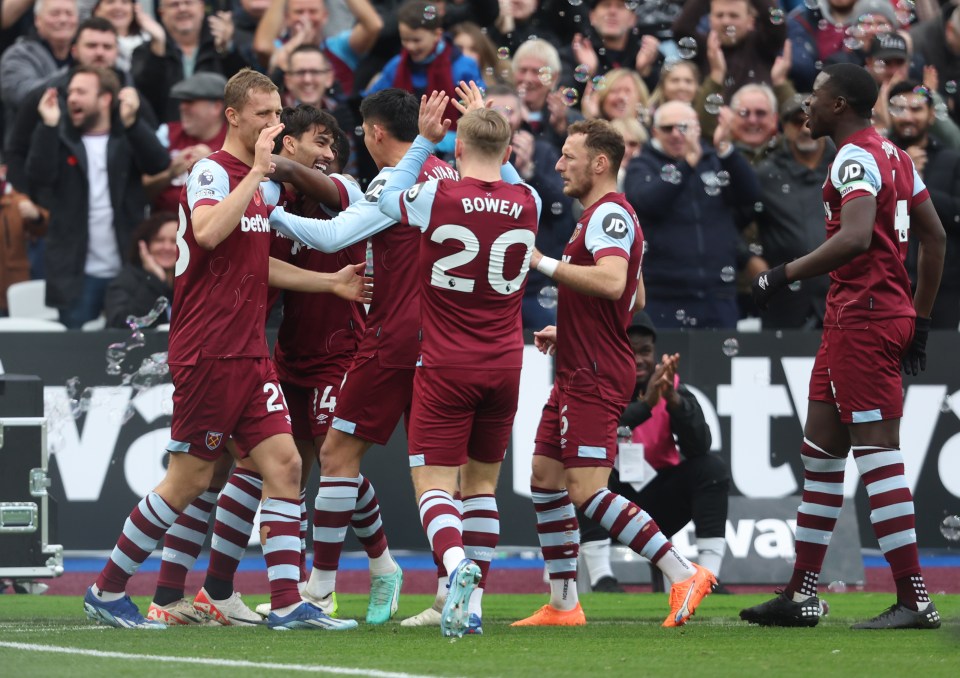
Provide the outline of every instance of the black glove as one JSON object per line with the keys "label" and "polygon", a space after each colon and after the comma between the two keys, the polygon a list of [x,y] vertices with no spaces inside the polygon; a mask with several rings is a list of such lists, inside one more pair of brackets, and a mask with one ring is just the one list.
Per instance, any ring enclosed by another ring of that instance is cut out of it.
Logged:
{"label": "black glove", "polygon": [[926,345],[931,325],[931,319],[917,316],[915,323],[915,331],[913,339],[907,350],[901,358],[901,365],[904,373],[910,375],[915,376],[926,369]]}
{"label": "black glove", "polygon": [[756,276],[752,282],[751,287],[753,299],[758,308],[762,309],[766,308],[770,300],[777,292],[788,284],[785,269],[785,263],[763,272]]}

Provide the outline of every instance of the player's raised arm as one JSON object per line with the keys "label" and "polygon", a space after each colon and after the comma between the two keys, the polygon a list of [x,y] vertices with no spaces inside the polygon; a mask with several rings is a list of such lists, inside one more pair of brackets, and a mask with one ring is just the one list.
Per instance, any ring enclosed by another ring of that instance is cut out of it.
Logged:
{"label": "player's raised arm", "polygon": [[275,137],[283,130],[283,125],[280,124],[262,129],[256,144],[254,163],[246,177],[216,205],[205,204],[199,205],[192,211],[192,229],[197,244],[207,250],[212,250],[230,235],[238,226],[242,217],[264,178],[270,173],[272,166],[272,151]]}
{"label": "player's raised arm", "polygon": [[291,159],[273,154],[274,171],[269,175],[272,180],[284,183],[289,183],[300,193],[331,209],[337,210],[341,209],[341,197],[340,190],[336,183],[325,173],[304,165]]}
{"label": "player's raised arm", "polygon": [[394,170],[379,196],[378,205],[382,212],[398,223],[408,223],[425,229],[426,223],[409,222],[405,219],[401,205],[403,192],[414,186],[420,174],[423,164],[450,127],[451,121],[442,119],[443,114],[449,101],[449,96],[434,90],[428,98],[422,95],[419,113],[419,134]]}
{"label": "player's raised arm", "polygon": [[331,293],[349,301],[368,303],[372,302],[373,279],[364,275],[366,263],[351,264],[335,273],[321,273],[301,268],[287,262],[271,257],[269,263],[269,286],[298,292],[315,293]]}
{"label": "player's raised arm", "polygon": [[381,213],[372,196],[368,195],[366,199],[355,202],[346,209],[330,219],[318,219],[303,217],[289,213],[282,207],[277,207],[271,212],[270,219],[271,227],[286,237],[299,241],[317,250],[332,253],[359,242],[363,241],[393,225],[395,221]]}

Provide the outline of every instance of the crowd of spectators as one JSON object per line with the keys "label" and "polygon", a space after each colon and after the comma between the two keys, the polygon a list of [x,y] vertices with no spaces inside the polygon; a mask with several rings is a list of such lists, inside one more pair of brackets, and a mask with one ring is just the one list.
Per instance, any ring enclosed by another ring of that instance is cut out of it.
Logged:
{"label": "crowd of spectators", "polygon": [[[731,328],[757,312],[742,293],[744,279],[813,249],[825,237],[820,187],[835,150],[830,140],[812,139],[803,124],[802,102],[822,66],[847,61],[869,68],[880,89],[875,126],[911,155],[948,233],[948,261],[934,319],[936,326],[956,329],[960,323],[960,272],[949,252],[960,252],[960,14],[951,0],[460,0],[0,0],[0,80],[3,157],[0,173],[2,222],[0,290],[27,277],[46,279],[47,304],[59,308],[62,322],[72,328],[104,314],[121,326],[131,301],[169,293],[168,231],[188,169],[224,142],[223,82],[245,66],[267,73],[281,88],[285,105],[310,104],[332,113],[352,143],[348,169],[364,186],[377,171],[361,140],[359,103],[366,94],[387,87],[450,92],[460,79],[476,79],[514,128],[514,165],[544,198],[537,248],[558,258],[580,216],[553,171],[570,123],[583,118],[607,118],[623,133],[627,150],[620,173],[621,188],[640,218],[647,242],[644,276],[650,316],[659,327]],[[791,290],[792,299],[762,314],[764,328],[817,328],[822,321],[826,280],[815,280]],[[555,318],[556,289],[531,272],[524,307],[525,326],[538,329]],[[103,305],[119,275],[125,289],[124,313]],[[452,136],[439,145],[440,154],[452,151]]]}

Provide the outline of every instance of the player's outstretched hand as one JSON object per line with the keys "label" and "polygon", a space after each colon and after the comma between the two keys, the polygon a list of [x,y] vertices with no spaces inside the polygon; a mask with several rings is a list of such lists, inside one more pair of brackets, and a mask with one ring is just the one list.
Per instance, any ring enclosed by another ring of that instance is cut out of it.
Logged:
{"label": "player's outstretched hand", "polygon": [[915,376],[926,369],[926,345],[931,324],[931,319],[917,316],[916,320],[914,337],[909,347],[901,359],[902,368],[904,373],[913,376]]}
{"label": "player's outstretched hand", "polygon": [[768,305],[770,300],[777,292],[788,284],[785,269],[785,263],[774,268],[764,271],[756,276],[752,282],[751,287],[753,299],[759,309],[765,309]]}
{"label": "player's outstretched hand", "polygon": [[373,298],[373,278],[364,276],[366,261],[356,264],[350,264],[334,274],[334,282],[333,293],[346,300],[370,304]]}
{"label": "player's outstretched hand", "polygon": [[253,167],[252,169],[264,176],[270,175],[275,169],[272,159],[275,138],[280,134],[284,127],[282,123],[276,125],[265,127],[260,133],[255,146],[255,155]]}
{"label": "player's outstretched hand", "polygon": [[556,351],[557,329],[555,325],[548,325],[540,331],[534,333],[534,345],[539,351],[547,355],[555,355]]}
{"label": "player's outstretched hand", "polygon": [[436,144],[441,141],[452,124],[451,120],[442,118],[450,99],[449,95],[434,89],[429,98],[425,94],[421,98],[419,117],[419,134]]}
{"label": "player's outstretched hand", "polygon": [[467,83],[461,80],[454,90],[460,100],[453,100],[453,105],[461,114],[465,114],[473,110],[478,110],[489,106],[484,101],[484,97],[483,93],[477,84],[472,80]]}

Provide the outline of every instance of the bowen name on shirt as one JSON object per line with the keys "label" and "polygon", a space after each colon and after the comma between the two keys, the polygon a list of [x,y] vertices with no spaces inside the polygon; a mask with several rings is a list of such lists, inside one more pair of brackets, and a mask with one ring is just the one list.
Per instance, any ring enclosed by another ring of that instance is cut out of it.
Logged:
{"label": "bowen name on shirt", "polygon": [[497,198],[478,198],[462,198],[462,203],[465,214],[468,214],[474,211],[483,212],[492,212],[507,215],[515,219],[519,218],[522,211],[523,207],[511,201],[504,200]]}

